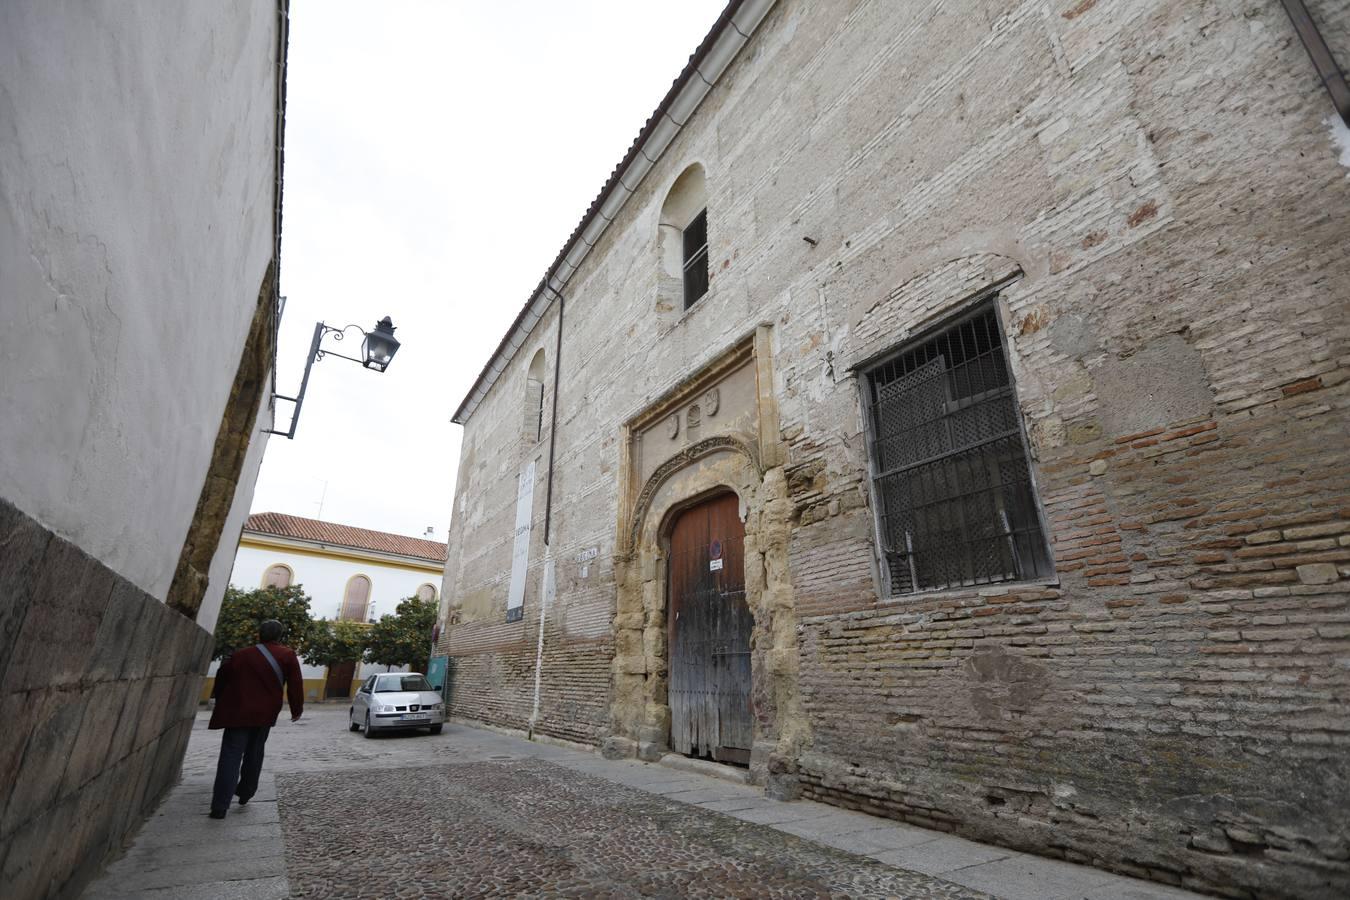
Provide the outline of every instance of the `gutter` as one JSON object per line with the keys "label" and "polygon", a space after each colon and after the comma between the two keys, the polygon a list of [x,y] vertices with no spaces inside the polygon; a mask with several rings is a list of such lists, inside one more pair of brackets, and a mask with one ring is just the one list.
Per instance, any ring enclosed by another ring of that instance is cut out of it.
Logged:
{"label": "gutter", "polygon": [[[280,277],[284,180],[284,141],[287,94],[287,69],[289,26],[289,0],[278,0],[277,5],[278,26],[275,103],[274,164],[274,208],[273,212],[274,228],[272,272],[273,276],[272,295],[274,304],[271,372],[274,382],[276,377],[280,322],[284,311],[285,300],[280,291]],[[275,390],[269,391],[268,408],[274,411]]]}
{"label": "gutter", "polygon": [[597,196],[506,333],[451,419],[454,424],[465,424],[547,312],[555,296],[559,294],[647,176],[748,41],[777,0],[730,0]]}

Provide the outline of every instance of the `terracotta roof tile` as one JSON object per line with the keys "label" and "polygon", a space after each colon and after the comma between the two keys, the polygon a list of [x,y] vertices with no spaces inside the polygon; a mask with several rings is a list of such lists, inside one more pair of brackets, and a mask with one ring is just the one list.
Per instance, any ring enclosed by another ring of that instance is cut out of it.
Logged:
{"label": "terracotta roof tile", "polygon": [[434,541],[272,512],[250,514],[244,526],[245,531],[412,557],[444,564],[446,558],[446,544]]}

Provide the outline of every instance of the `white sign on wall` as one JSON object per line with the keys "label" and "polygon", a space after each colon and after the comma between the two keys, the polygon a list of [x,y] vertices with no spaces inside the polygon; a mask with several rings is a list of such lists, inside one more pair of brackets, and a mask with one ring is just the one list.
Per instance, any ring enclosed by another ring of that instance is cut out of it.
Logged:
{"label": "white sign on wall", "polygon": [[532,520],[532,511],[535,476],[535,463],[531,460],[518,477],[517,507],[511,573],[507,606],[507,622],[522,619]]}

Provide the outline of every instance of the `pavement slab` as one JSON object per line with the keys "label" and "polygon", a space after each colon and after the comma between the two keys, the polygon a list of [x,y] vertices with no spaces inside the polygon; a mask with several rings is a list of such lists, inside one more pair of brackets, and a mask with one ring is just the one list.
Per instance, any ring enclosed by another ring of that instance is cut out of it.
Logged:
{"label": "pavement slab", "polygon": [[[270,735],[258,795],[220,821],[206,817],[220,738],[199,714],[182,768],[182,779],[124,852],[84,894],[95,900],[277,900],[284,897],[554,896],[629,897],[638,895],[744,897],[997,897],[1012,900],[1195,900],[1191,892],[988,845],[815,802],[768,800],[758,788],[729,781],[725,773],[620,760],[451,723],[440,736],[398,732],[370,740],[346,730],[345,706],[310,706],[300,723],[281,722]],[[371,849],[372,834],[400,838]]]}

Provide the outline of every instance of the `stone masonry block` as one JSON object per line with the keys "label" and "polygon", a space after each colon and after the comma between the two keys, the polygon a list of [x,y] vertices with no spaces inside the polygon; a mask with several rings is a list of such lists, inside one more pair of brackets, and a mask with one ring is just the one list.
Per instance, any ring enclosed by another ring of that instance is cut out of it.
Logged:
{"label": "stone masonry block", "polygon": [[123,761],[135,748],[135,739],[141,725],[142,701],[148,682],[142,680],[127,682],[127,694],[108,749],[108,758],[110,762]]}
{"label": "stone masonry block", "polygon": [[88,695],[76,690],[54,690],[49,691],[34,711],[36,719],[21,762],[19,772],[0,821],[0,835],[8,835],[32,818],[39,815],[57,799],[70,749],[76,742],[89,699]]}
{"label": "stone masonry block", "polygon": [[99,681],[114,680],[121,677],[127,662],[127,655],[133,645],[136,632],[144,616],[147,603],[153,601],[140,589],[129,582],[119,581],[113,588],[105,615],[93,646],[87,674],[88,680]]}
{"label": "stone masonry block", "polygon": [[1339,578],[1339,573],[1336,566],[1331,563],[1317,563],[1297,566],[1296,570],[1300,581],[1304,584],[1311,585],[1323,585],[1335,583]]}
{"label": "stone masonry block", "polygon": [[164,731],[171,719],[170,701],[173,693],[174,681],[172,677],[151,679],[147,684],[138,710],[127,710],[139,721],[133,747],[138,749],[146,746],[156,740]]}
{"label": "stone masonry block", "polygon": [[29,825],[7,836],[0,843],[9,844],[9,851],[4,860],[4,867],[0,874],[0,885],[4,885],[6,897],[30,898],[53,896],[58,885],[51,885],[54,859],[61,852],[61,841],[52,839],[53,835],[66,835],[77,825],[77,801],[73,798],[67,802],[42,811]]}
{"label": "stone masonry block", "polygon": [[214,637],[212,633],[198,626],[197,636],[188,670],[190,674],[205,676],[210,664],[214,645]]}
{"label": "stone masonry block", "polygon": [[122,715],[129,686],[125,681],[100,683],[88,691],[89,700],[84,717],[74,741],[64,752],[68,759],[59,794],[63,797],[81,788],[110,763],[109,749]]}
{"label": "stone masonry block", "polygon": [[12,689],[67,685],[81,680],[89,663],[89,653],[95,641],[115,580],[113,573],[75,546],[58,538],[52,540],[44,557],[33,592],[30,608],[18,637],[6,676],[6,684]]}
{"label": "stone masonry block", "polygon": [[50,534],[33,520],[19,511],[10,503],[0,500],[0,684],[8,683],[6,670],[13,655],[13,648],[23,622],[42,561],[50,540]]}
{"label": "stone masonry block", "polygon": [[603,758],[612,760],[635,758],[637,751],[637,743],[630,739],[619,736],[611,736],[604,739],[601,744],[600,751]]}
{"label": "stone masonry block", "polygon": [[157,677],[174,675],[181,670],[182,660],[185,655],[184,644],[194,637],[184,626],[189,620],[180,613],[166,606],[160,622],[160,629],[151,652],[151,672]]}
{"label": "stone masonry block", "polygon": [[116,787],[106,775],[88,783],[70,799],[75,803],[74,825],[61,842],[61,846],[52,862],[54,871],[66,873],[62,886],[62,893],[70,894],[73,888],[82,888],[99,869],[113,839],[114,818],[110,805]]}
{"label": "stone masonry block", "polygon": [[143,592],[140,596],[142,612],[134,630],[130,636],[121,677],[131,679],[142,679],[151,673],[156,645],[163,626],[163,622],[172,612],[163,604]]}
{"label": "stone masonry block", "polygon": [[15,781],[19,776],[21,760],[30,735],[46,700],[46,691],[12,693],[0,696],[0,721],[8,724],[0,730],[0,810],[7,808],[8,797]]}

